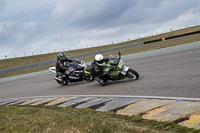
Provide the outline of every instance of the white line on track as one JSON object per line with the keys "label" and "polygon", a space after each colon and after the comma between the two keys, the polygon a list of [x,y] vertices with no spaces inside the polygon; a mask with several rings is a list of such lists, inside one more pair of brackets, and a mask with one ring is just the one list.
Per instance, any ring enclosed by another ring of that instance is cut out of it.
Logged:
{"label": "white line on track", "polygon": [[[26,97],[10,98],[6,98],[10,100],[11,99],[15,99],[30,98],[43,98],[54,97],[58,98],[63,97],[103,97],[108,98],[106,97],[115,98],[131,98],[146,99],[153,99],[168,100],[184,101],[200,101],[200,98],[195,98],[179,97],[170,97],[154,96],[143,96],[127,95],[53,95],[49,96],[36,96]],[[7,100],[5,99],[0,99],[1,100]]]}

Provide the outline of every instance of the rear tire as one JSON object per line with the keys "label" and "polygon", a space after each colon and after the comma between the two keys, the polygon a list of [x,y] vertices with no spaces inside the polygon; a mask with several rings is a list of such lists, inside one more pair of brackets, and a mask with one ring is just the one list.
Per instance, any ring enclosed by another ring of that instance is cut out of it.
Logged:
{"label": "rear tire", "polygon": [[86,74],[85,76],[85,80],[88,82],[92,82],[94,80],[92,76],[90,74]]}
{"label": "rear tire", "polygon": [[129,69],[127,72],[127,77],[132,79],[137,80],[139,78],[139,74],[134,70],[130,68]]}

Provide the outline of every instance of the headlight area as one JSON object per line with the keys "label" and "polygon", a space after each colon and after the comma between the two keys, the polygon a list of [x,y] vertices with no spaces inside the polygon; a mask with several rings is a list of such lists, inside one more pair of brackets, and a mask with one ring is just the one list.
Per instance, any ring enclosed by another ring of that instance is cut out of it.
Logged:
{"label": "headlight area", "polygon": [[122,69],[124,65],[124,62],[121,60],[118,66],[119,66],[120,69]]}
{"label": "headlight area", "polygon": [[82,64],[77,64],[82,67],[86,67],[86,63],[82,62],[80,63]]}

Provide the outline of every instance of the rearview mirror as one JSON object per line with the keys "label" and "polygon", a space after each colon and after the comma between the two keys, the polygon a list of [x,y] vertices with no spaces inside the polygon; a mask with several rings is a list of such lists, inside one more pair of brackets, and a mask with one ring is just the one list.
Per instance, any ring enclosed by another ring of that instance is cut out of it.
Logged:
{"label": "rearview mirror", "polygon": [[121,59],[121,52],[119,50],[118,54],[120,59]]}
{"label": "rearview mirror", "polygon": [[121,52],[119,50],[118,55],[121,56]]}

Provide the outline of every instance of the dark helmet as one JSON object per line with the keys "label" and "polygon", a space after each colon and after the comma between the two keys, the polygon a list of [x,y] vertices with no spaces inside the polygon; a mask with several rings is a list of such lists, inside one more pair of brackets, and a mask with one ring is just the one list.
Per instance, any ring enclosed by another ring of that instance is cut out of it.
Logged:
{"label": "dark helmet", "polygon": [[66,56],[64,52],[60,52],[58,55],[58,57],[61,61],[62,60],[66,59]]}

